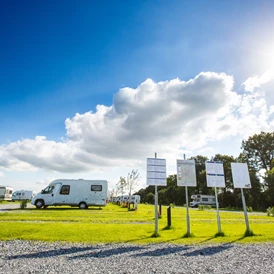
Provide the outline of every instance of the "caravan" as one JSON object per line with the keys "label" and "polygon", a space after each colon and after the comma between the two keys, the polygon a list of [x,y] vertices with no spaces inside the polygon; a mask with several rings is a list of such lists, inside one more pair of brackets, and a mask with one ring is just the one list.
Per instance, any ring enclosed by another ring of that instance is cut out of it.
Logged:
{"label": "caravan", "polygon": [[18,201],[25,200],[31,200],[36,194],[36,192],[35,191],[27,190],[16,190],[18,191],[14,191],[12,195],[12,201],[16,201],[20,200]]}
{"label": "caravan", "polygon": [[77,206],[81,209],[85,209],[89,206],[106,206],[107,202],[108,184],[107,180],[85,180],[81,179],[77,180],[59,179],[52,182],[48,186],[35,196],[32,198],[31,203],[37,207],[35,208],[45,208],[49,206],[58,206],[62,205]]}
{"label": "caravan", "polygon": [[206,205],[216,207],[216,201],[215,196],[211,195],[205,195],[199,194],[197,195],[192,195],[191,197],[192,201],[190,202],[190,206],[193,207],[198,207],[200,205]]}
{"label": "caravan", "polygon": [[13,188],[12,187],[4,186],[0,186],[0,201],[11,201],[12,199]]}

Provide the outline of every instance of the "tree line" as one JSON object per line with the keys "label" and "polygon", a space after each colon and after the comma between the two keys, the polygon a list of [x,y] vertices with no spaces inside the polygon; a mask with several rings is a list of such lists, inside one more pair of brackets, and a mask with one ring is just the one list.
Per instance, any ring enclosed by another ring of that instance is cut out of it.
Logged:
{"label": "tree line", "polygon": [[[274,132],[261,132],[250,137],[246,140],[242,140],[241,152],[238,157],[217,154],[210,159],[201,155],[189,158],[195,160],[197,183],[197,187],[188,187],[189,202],[191,195],[196,194],[215,195],[214,188],[207,187],[205,162],[209,160],[214,161],[222,162],[224,167],[225,183],[225,188],[218,188],[218,199],[220,207],[242,208],[241,190],[233,187],[231,167],[231,162],[247,163],[251,182],[251,188],[244,190],[246,205],[250,207],[254,210],[265,210],[269,207],[274,207]],[[183,205],[186,203],[185,192],[185,187],[177,187],[177,174],[168,176],[167,181],[167,186],[158,186],[158,203],[164,205],[174,204],[177,205]],[[141,203],[154,203],[154,196],[155,186],[149,186],[144,189],[140,189],[136,194],[141,195]]]}

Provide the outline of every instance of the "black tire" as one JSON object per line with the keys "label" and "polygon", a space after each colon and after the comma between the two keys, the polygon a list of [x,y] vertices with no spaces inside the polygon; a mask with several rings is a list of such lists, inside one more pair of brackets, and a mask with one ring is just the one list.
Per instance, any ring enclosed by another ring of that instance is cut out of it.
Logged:
{"label": "black tire", "polygon": [[85,202],[81,202],[79,205],[79,209],[87,209],[87,204]]}
{"label": "black tire", "polygon": [[44,206],[44,201],[40,199],[36,201],[35,204],[36,208],[40,209],[41,208]]}

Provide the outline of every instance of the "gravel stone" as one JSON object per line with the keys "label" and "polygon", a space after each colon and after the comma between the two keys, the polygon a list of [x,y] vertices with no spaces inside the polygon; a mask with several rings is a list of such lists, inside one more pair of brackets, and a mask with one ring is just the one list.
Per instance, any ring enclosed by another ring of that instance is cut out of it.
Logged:
{"label": "gravel stone", "polygon": [[163,244],[138,245],[120,244],[99,244],[95,245],[87,244],[48,243],[32,241],[12,240],[14,241],[0,241],[0,273],[21,273],[25,273],[30,274],[35,273],[60,273],[64,274],[69,273],[113,273],[118,274],[139,273],[163,273],[167,274],[178,273],[221,273],[230,274],[235,273],[239,274],[262,273],[266,274],[274,272],[274,245],[270,243],[264,244],[250,244],[246,245],[234,244],[210,245],[185,245]]}

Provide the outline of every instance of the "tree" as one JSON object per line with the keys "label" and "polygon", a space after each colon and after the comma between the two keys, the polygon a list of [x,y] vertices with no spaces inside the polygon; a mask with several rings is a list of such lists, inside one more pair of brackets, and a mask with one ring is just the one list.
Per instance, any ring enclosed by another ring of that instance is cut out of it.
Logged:
{"label": "tree", "polygon": [[207,187],[206,178],[205,163],[208,159],[208,158],[204,156],[199,155],[195,157],[191,157],[190,159],[194,159],[195,163],[196,173],[197,187],[195,188],[190,188],[190,192],[193,194],[199,194],[199,193],[207,195],[208,194],[212,194],[209,192],[211,192],[210,188]]}
{"label": "tree", "polygon": [[129,194],[130,196],[133,191],[134,193],[134,191],[137,187],[140,179],[140,175],[137,169],[135,171],[134,169],[129,173],[128,173],[126,181],[126,186],[127,186],[129,190]]}
{"label": "tree", "polygon": [[126,181],[125,177],[123,177],[121,176],[117,184],[116,183],[117,188],[117,192],[120,192],[121,191],[122,196],[122,200],[120,202],[124,203],[123,202],[124,189],[126,188]]}
{"label": "tree", "polygon": [[138,185],[140,179],[140,175],[137,169],[135,171],[134,169],[129,173],[128,173],[126,181],[126,186],[128,187],[129,191],[129,195],[128,208],[130,208],[131,195],[132,191],[134,191]]}
{"label": "tree", "polygon": [[262,132],[260,134],[256,134],[250,137],[246,141],[242,141],[242,144],[243,154],[246,159],[247,163],[248,161],[249,166],[253,167],[256,171],[258,171],[262,169],[266,171],[266,172],[271,170],[274,166],[274,160],[273,162],[274,154],[274,132],[270,133]]}

